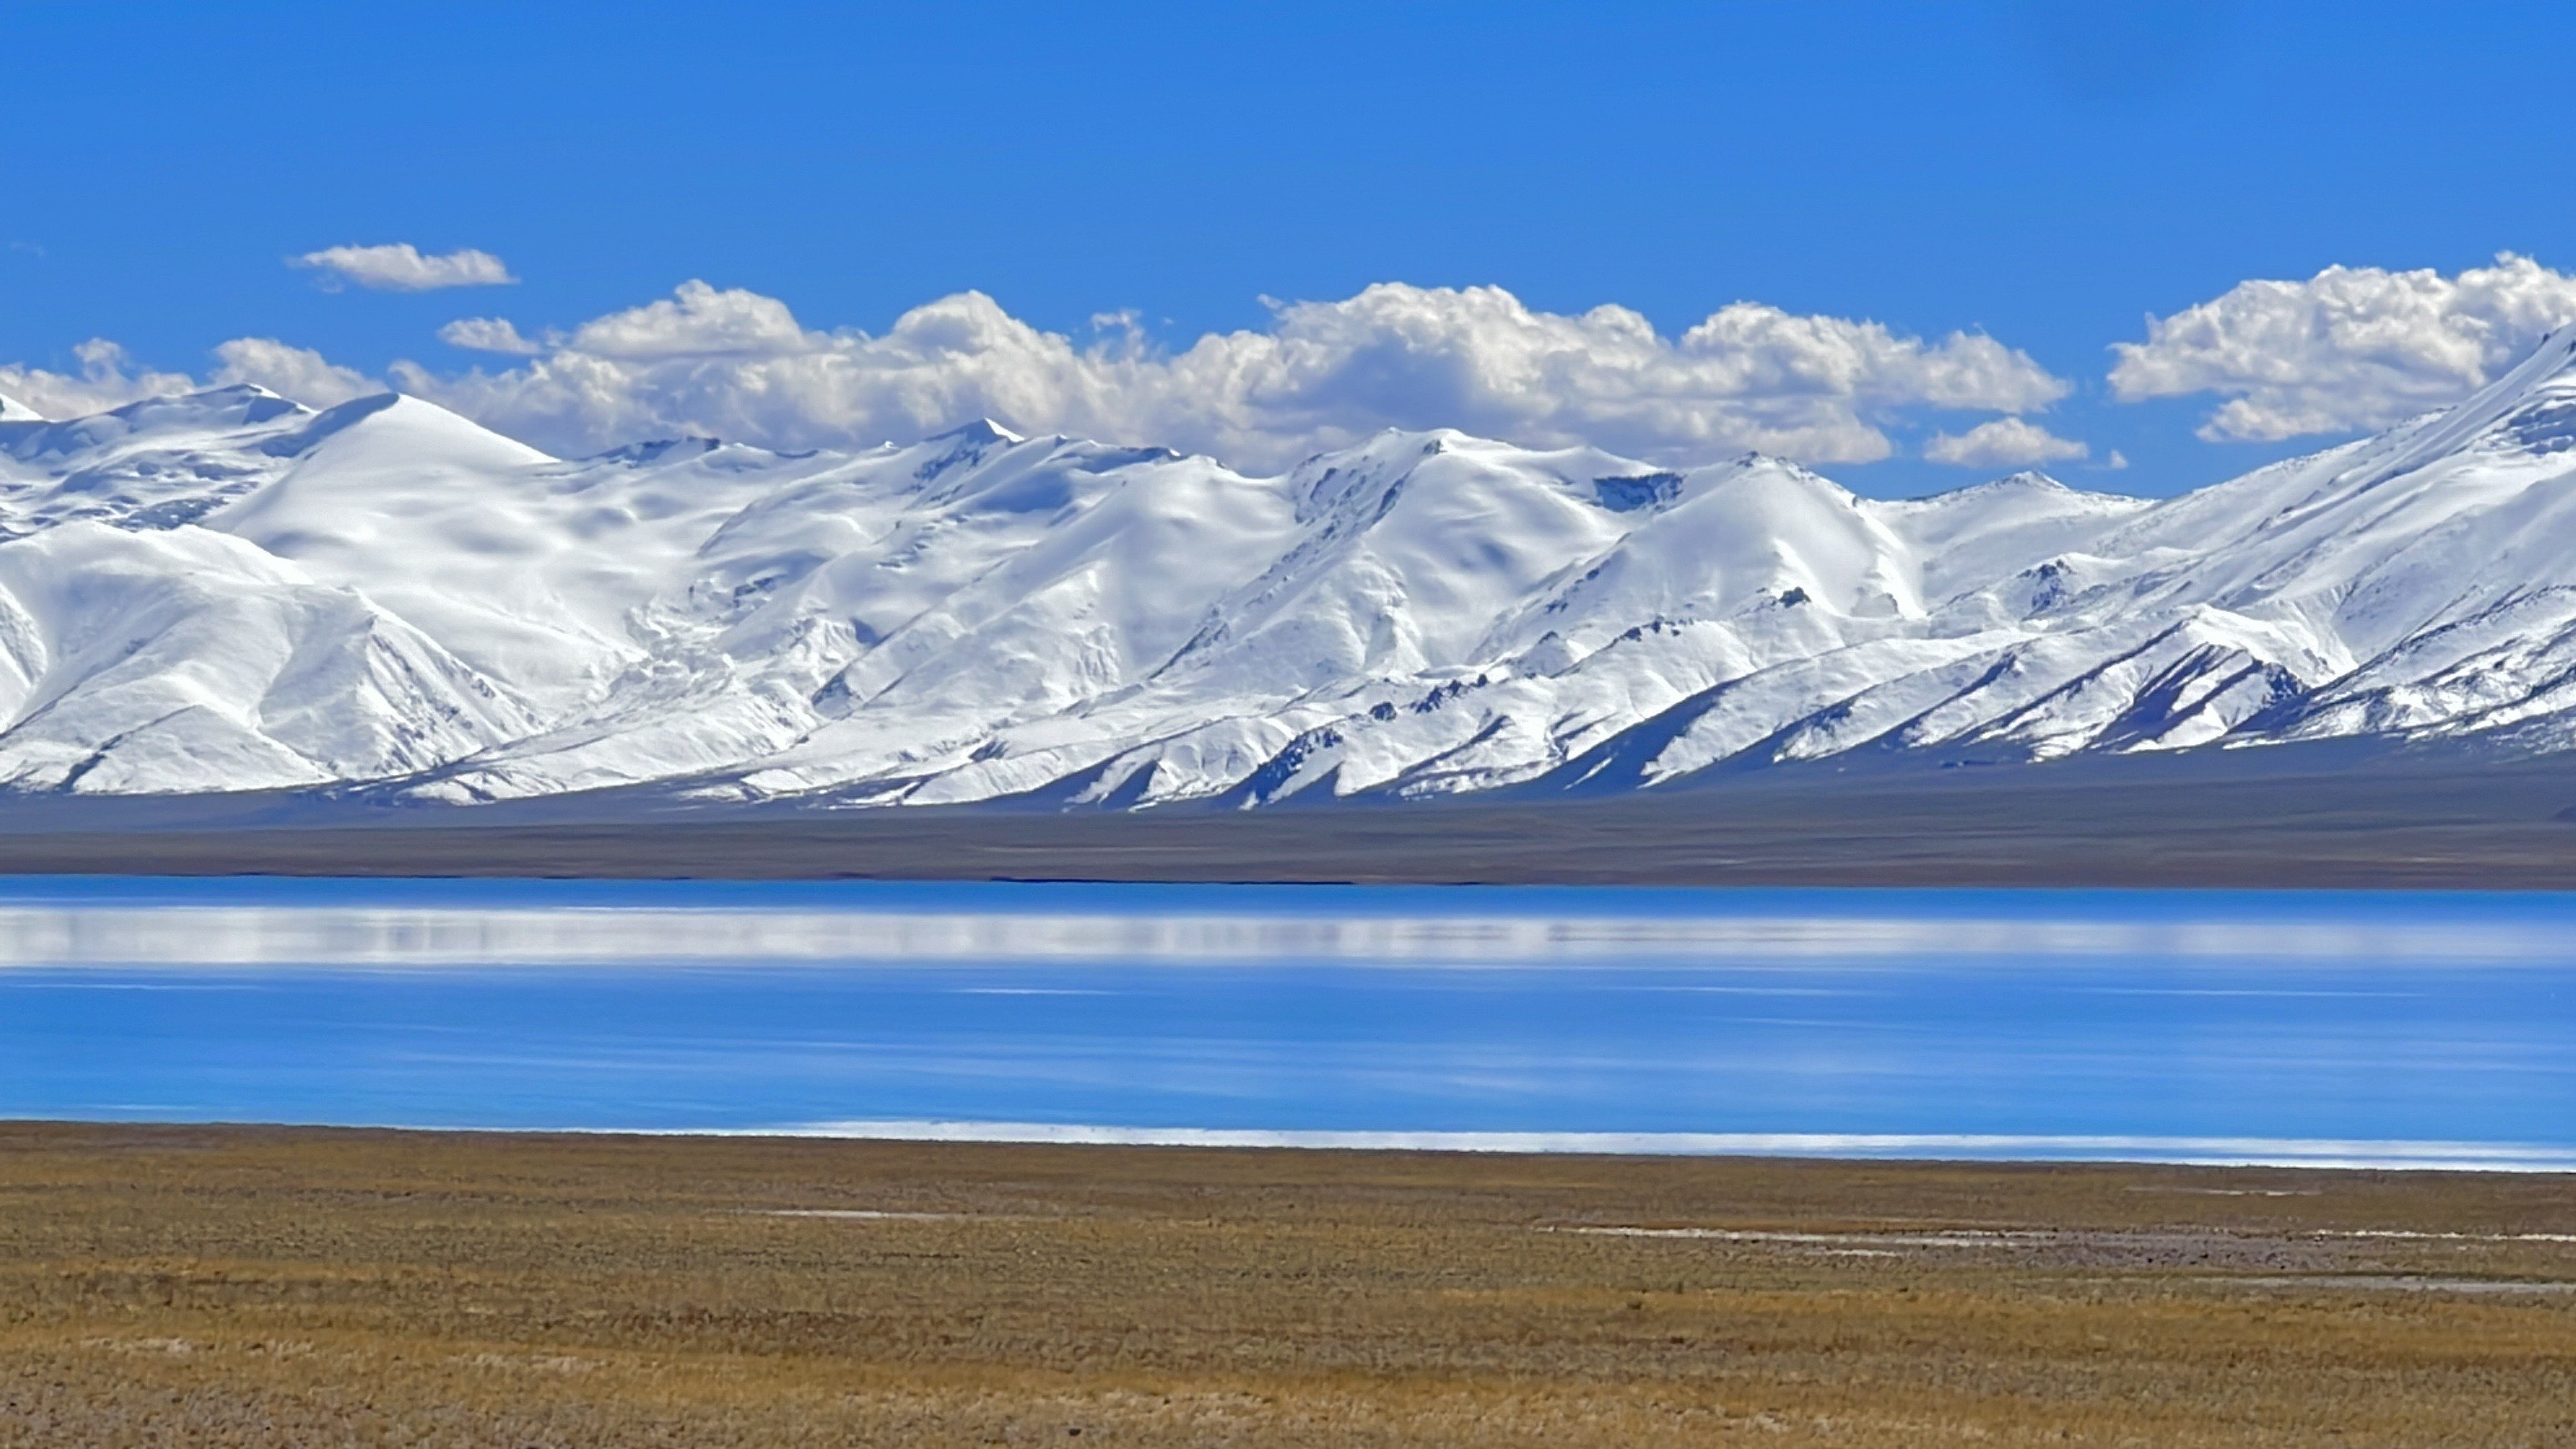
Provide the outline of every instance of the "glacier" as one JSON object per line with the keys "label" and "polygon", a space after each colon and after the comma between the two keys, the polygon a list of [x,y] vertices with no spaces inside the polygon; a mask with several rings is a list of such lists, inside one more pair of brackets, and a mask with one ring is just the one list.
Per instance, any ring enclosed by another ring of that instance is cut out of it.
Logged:
{"label": "glacier", "polygon": [[77,795],[309,790],[457,804],[648,787],[674,799],[880,806],[998,802],[1105,809],[1654,788],[1716,772],[1831,760],[1930,765],[2365,739],[2550,752],[2576,746],[2576,328],[2467,400],[2381,433],[2160,502],[2078,490],[2031,472],[1920,500],[1867,500],[1794,463],[1758,455],[1678,470],[1586,449],[1532,450],[1449,431],[1393,432],[1266,477],[1163,449],[1017,434],[982,420],[907,446],[799,454],[689,437],[558,460],[416,398],[380,394],[317,412],[252,386],[224,387],[60,421],[0,402],[0,789]]}

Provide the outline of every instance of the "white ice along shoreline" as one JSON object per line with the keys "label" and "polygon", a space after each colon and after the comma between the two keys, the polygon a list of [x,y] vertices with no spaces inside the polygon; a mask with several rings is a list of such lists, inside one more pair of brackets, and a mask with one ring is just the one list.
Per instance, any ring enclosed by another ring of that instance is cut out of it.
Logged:
{"label": "white ice along shoreline", "polygon": [[87,794],[363,786],[396,800],[466,802],[642,785],[707,799],[793,797],[846,806],[1034,800],[1112,808],[1493,790],[1654,787],[1701,771],[1856,755],[1994,761],[2342,738],[2482,738],[2513,749],[2566,749],[2576,730],[2576,328],[2470,399],[2381,434],[2160,503],[2078,491],[2031,473],[1920,501],[1865,501],[1803,467],[1761,456],[1676,471],[1587,449],[1535,451],[1449,432],[1396,433],[1262,477],[1155,448],[1018,436],[986,423],[862,454],[786,454],[692,437],[559,461],[418,399],[381,395],[316,413],[249,386],[144,402],[86,419],[0,421],[0,787]]}
{"label": "white ice along shoreline", "polygon": [[773,1128],[685,1135],[788,1135],[869,1140],[1361,1150],[1684,1156],[1776,1156],[1872,1159],[2113,1161],[2180,1165],[2293,1167],[2439,1171],[2576,1172],[2576,1147],[2504,1143],[2298,1139],[2229,1137],[1955,1134],[1413,1131],[1336,1131],[1216,1129],[939,1120],[865,1120],[792,1124]]}

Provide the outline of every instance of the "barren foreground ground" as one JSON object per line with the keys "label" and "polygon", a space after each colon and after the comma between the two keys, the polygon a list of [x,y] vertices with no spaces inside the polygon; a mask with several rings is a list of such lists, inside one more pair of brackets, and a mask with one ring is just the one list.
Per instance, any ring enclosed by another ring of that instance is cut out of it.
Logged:
{"label": "barren foreground ground", "polygon": [[38,1445],[1602,1444],[2566,1446],[2576,1434],[2576,1180],[2546,1177],[1086,1148],[0,1124],[0,1443]]}

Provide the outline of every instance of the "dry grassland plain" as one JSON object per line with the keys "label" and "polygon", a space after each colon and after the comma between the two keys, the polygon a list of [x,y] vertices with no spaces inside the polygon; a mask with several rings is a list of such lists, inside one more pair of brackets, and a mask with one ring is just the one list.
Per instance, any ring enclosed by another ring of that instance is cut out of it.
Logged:
{"label": "dry grassland plain", "polygon": [[11,1445],[1743,1445],[2530,1446],[2576,1443],[2576,1180],[2543,1176],[898,1144],[831,1141],[0,1124],[0,1443]]}

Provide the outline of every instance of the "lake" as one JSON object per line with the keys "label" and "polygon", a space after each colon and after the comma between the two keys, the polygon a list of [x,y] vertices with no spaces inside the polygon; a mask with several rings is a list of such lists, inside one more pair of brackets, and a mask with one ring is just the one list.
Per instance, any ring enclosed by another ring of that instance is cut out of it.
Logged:
{"label": "lake", "polygon": [[1693,890],[52,879],[0,880],[0,1117],[1597,1150],[2576,1168],[2576,896],[2503,894]]}

